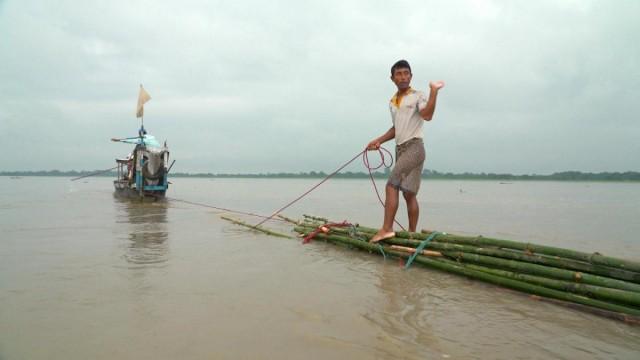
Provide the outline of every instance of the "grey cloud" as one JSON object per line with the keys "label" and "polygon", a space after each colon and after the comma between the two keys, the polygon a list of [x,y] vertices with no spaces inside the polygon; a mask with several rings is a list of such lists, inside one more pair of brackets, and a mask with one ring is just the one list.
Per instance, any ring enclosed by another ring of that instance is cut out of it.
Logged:
{"label": "grey cloud", "polygon": [[602,171],[639,170],[637,139],[640,131],[637,123],[640,51],[634,37],[640,28],[635,18],[640,9],[638,2],[468,1],[403,1],[392,4],[366,1],[270,2],[79,2],[10,1],[0,3],[0,79],[0,141],[3,151],[21,146],[31,137],[40,139],[23,152],[24,158],[2,158],[0,170],[105,168],[127,148],[107,142],[110,137],[134,134],[138,125],[134,113],[138,84],[143,82],[153,98],[145,108],[145,125],[158,137],[170,142],[178,171],[245,172],[332,170],[390,126],[387,102],[395,90],[389,79],[389,66],[400,57],[410,60],[414,71],[413,87],[426,91],[429,79],[444,79],[448,84],[441,94],[434,121],[425,124],[429,168],[443,171],[542,173],[565,170]]}

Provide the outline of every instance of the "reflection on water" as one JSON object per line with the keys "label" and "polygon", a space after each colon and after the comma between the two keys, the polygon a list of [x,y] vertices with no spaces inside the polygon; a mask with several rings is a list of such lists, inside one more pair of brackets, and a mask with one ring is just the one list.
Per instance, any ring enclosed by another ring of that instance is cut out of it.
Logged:
{"label": "reflection on water", "polygon": [[372,324],[381,329],[384,336],[380,336],[377,348],[377,358],[388,358],[389,352],[393,354],[402,353],[408,358],[434,357],[449,356],[441,351],[442,346],[431,328],[430,319],[437,310],[437,304],[428,304],[434,300],[439,301],[437,294],[443,286],[423,277],[418,276],[412,271],[405,271],[402,263],[395,260],[385,261],[377,275],[378,281],[376,285],[383,296],[382,301],[378,305],[375,312],[368,314],[366,317]]}
{"label": "reflection on water", "polygon": [[168,244],[167,209],[168,205],[166,201],[144,202],[114,197],[116,207],[118,209],[116,221],[119,226],[128,227],[128,243],[125,245],[126,249],[124,257],[129,263],[137,265],[162,264],[166,262],[168,258]]}

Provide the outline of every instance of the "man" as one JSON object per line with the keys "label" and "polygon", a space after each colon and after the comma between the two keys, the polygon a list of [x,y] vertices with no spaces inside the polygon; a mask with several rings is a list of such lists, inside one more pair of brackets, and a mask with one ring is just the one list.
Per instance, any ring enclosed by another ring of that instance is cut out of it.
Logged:
{"label": "man", "polygon": [[414,90],[410,86],[412,75],[409,63],[405,60],[400,60],[391,67],[391,79],[397,87],[397,91],[390,101],[390,108],[393,125],[389,130],[379,137],[371,141],[367,146],[367,150],[377,150],[384,143],[395,138],[396,142],[396,162],[385,188],[386,196],[385,201],[384,220],[382,228],[371,238],[370,242],[375,242],[394,237],[393,224],[398,207],[399,197],[399,192],[402,191],[407,204],[409,223],[409,231],[415,232],[419,215],[419,208],[416,196],[419,190],[425,155],[422,130],[423,122],[431,120],[434,114],[438,92],[444,85],[443,81],[429,82],[430,92],[428,99],[423,92]]}

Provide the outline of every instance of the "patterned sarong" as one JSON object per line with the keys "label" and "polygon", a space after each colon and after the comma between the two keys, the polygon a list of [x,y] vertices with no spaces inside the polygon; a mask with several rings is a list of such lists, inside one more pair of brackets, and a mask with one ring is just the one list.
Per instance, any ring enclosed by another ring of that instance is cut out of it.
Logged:
{"label": "patterned sarong", "polygon": [[420,187],[421,180],[421,176],[425,159],[425,150],[422,138],[413,138],[400,145],[396,146],[396,162],[387,183],[399,190],[410,193],[417,194]]}

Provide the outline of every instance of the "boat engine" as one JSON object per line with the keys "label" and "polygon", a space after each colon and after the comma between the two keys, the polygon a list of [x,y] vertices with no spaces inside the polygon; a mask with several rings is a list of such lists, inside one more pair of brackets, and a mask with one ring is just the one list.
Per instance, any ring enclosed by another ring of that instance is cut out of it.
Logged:
{"label": "boat engine", "polygon": [[142,173],[144,177],[146,185],[155,185],[159,184],[162,180],[166,172],[165,159],[166,150],[155,151],[148,148],[145,154],[145,159],[144,164],[142,168]]}

